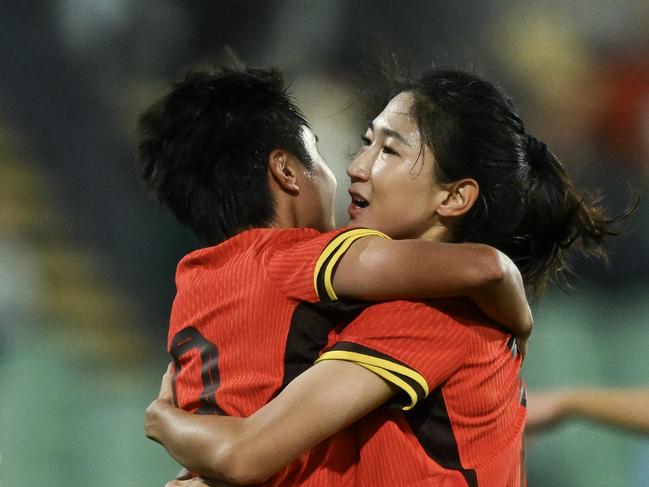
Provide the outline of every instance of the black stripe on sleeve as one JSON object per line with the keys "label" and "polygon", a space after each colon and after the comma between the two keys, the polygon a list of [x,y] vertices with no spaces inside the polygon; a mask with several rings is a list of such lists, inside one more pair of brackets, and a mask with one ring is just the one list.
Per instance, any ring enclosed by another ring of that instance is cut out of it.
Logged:
{"label": "black stripe on sleeve", "polygon": [[[345,243],[346,239],[343,239],[335,248],[329,249],[329,245],[331,245],[331,242],[326,245],[324,252],[329,252],[329,255],[318,270],[318,273],[316,279],[316,288],[319,298],[321,302],[328,302],[332,301],[328,294],[325,284],[325,271],[327,268],[333,257],[340,247]],[[332,241],[345,233],[346,232],[342,232],[332,239]]]}
{"label": "black stripe on sleeve", "polygon": [[[356,343],[341,341],[333,345],[328,351],[347,351],[369,356],[388,361],[408,369],[413,370],[410,366],[386,354]],[[389,372],[398,377],[412,387],[416,393],[418,402],[422,400],[426,397],[426,392],[419,382],[411,377],[396,371],[390,369]],[[412,402],[410,398],[405,392],[400,392],[386,404],[390,409],[401,409]]]}

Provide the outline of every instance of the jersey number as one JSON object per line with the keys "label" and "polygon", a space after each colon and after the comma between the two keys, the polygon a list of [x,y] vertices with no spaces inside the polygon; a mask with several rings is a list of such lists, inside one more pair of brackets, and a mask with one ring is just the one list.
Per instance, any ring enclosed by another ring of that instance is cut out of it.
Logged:
{"label": "jersey number", "polygon": [[201,379],[203,387],[202,391],[199,397],[200,406],[196,413],[201,414],[224,414],[216,402],[215,398],[215,394],[220,384],[220,376],[218,368],[218,351],[215,345],[205,339],[197,329],[193,327],[186,327],[175,335],[171,343],[170,352],[173,358],[175,366],[174,383],[174,394],[175,392],[175,381],[182,368],[180,360],[180,357],[191,350],[195,349],[199,352],[201,360]]}

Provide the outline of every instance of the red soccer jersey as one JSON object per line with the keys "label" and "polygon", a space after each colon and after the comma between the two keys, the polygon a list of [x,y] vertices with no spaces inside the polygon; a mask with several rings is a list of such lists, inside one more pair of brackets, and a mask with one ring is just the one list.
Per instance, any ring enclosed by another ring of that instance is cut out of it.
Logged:
{"label": "red soccer jersey", "polygon": [[494,326],[468,300],[435,301],[435,307],[425,303],[400,301],[371,306],[349,325],[332,336],[327,350],[318,360],[336,359],[352,361],[371,370],[396,385],[401,391],[395,402],[406,406],[402,409],[386,406],[363,418],[357,425],[361,441],[360,460],[357,469],[357,486],[384,486],[509,487],[525,485],[522,457],[522,435],[526,417],[524,384],[520,375],[521,360],[512,337]]}
{"label": "red soccer jersey", "polygon": [[[268,402],[290,381],[314,363],[334,327],[345,325],[363,310],[361,305],[344,305],[335,301],[331,281],[334,267],[351,243],[359,238],[380,233],[364,229],[337,231],[324,234],[308,229],[257,229],[244,232],[219,245],[190,253],[179,263],[176,276],[177,293],[172,308],[168,345],[175,362],[174,390],[176,403],[183,409],[193,412],[222,414],[234,416],[249,416]],[[353,430],[346,430],[318,446],[272,478],[266,485],[354,485],[353,471],[358,451],[357,438]]]}

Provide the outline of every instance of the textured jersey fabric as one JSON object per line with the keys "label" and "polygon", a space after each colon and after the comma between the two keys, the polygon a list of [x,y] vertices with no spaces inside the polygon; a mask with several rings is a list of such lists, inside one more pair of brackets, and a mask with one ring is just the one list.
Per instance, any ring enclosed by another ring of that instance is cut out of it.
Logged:
{"label": "textured jersey fabric", "polygon": [[[168,344],[175,363],[174,388],[176,403],[185,410],[205,414],[220,414],[243,417],[250,415],[270,401],[290,381],[313,364],[333,328],[345,325],[361,312],[364,306],[343,304],[336,301],[331,284],[332,270],[353,240],[378,233],[366,229],[339,230],[322,234],[311,229],[256,229],[243,232],[219,245],[190,253],[179,263],[176,276],[177,293],[172,308]],[[302,456],[264,485],[354,485],[354,468],[358,458],[357,436],[353,428],[340,432]]]}
{"label": "textured jersey fabric", "polygon": [[358,424],[361,446],[356,484],[366,486],[424,486],[503,487],[524,485],[522,434],[526,417],[524,383],[520,374],[521,360],[512,337],[492,323],[469,301],[459,299],[424,302],[398,301],[370,306],[349,325],[331,336],[329,345],[319,360],[335,359],[352,361],[373,371],[397,386],[400,391],[394,401],[362,419]]}

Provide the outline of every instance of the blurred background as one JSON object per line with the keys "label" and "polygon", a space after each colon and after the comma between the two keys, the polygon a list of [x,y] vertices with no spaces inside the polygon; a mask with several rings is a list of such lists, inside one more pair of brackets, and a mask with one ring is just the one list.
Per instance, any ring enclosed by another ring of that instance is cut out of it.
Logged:
{"label": "blurred background", "polygon": [[[364,85],[363,66],[382,53],[395,53],[404,63],[420,68],[437,64],[469,69],[499,84],[514,97],[529,131],[548,142],[581,186],[601,190],[612,213],[626,206],[631,189],[649,193],[649,4],[644,0],[425,1],[173,0],[0,0],[0,482],[0,486],[161,485],[178,470],[160,447],[143,437],[143,410],[154,397],[168,358],[165,352],[167,317],[174,291],[176,261],[198,244],[144,193],[134,167],[134,128],[138,114],[163,93],[191,62],[218,62],[228,44],[248,63],[282,67],[299,102],[320,138],[320,150],[339,176],[338,224],[346,224],[346,162],[357,149],[366,121],[356,100]],[[633,234],[611,245],[610,268],[589,260],[577,264],[583,279],[569,297],[551,289],[536,307],[536,328],[525,369],[530,390],[580,385],[649,386],[649,205],[643,204],[635,217]],[[575,421],[529,440],[529,486],[649,486],[649,440]]]}

